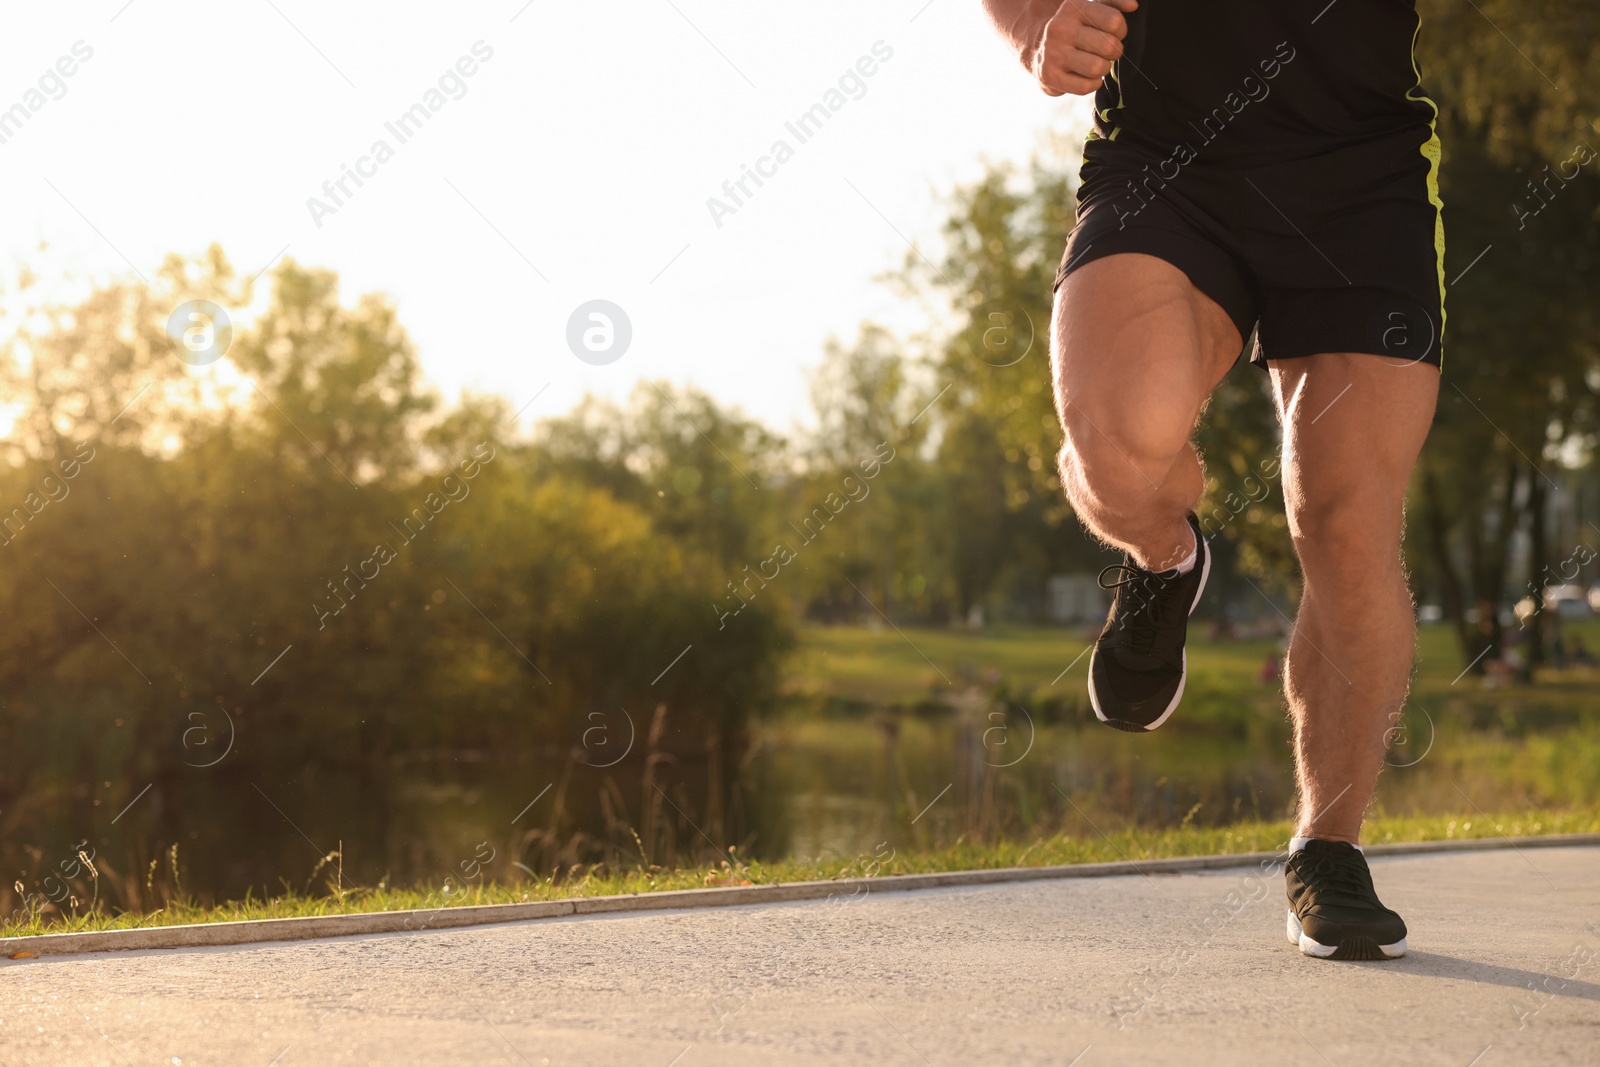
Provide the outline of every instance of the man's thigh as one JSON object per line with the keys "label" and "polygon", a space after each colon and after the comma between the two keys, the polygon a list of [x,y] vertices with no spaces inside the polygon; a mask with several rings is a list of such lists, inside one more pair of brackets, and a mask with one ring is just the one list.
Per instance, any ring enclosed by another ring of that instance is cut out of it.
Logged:
{"label": "man's thigh", "polygon": [[1243,340],[1230,318],[1217,303],[1196,288],[1182,271],[1155,256],[1127,253],[1107,256],[1078,267],[1064,279],[1055,296],[1052,354],[1057,400],[1070,447],[1090,446],[1088,438],[1103,435],[1141,461],[1175,457],[1187,442],[1206,398],[1240,355]]}
{"label": "man's thigh", "polygon": [[1376,551],[1392,554],[1400,536],[1405,488],[1433,420],[1440,378],[1438,368],[1422,362],[1401,363],[1364,353],[1329,353],[1271,362],[1269,366],[1284,437],[1284,488],[1290,527],[1304,555],[1320,534],[1335,537],[1346,549],[1363,542]]}

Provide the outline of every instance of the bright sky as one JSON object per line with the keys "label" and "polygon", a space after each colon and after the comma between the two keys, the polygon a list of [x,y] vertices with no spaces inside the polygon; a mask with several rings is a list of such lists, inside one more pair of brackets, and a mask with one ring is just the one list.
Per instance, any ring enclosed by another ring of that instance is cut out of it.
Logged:
{"label": "bright sky", "polygon": [[[807,418],[806,376],[830,334],[849,338],[864,317],[911,331],[927,319],[872,279],[902,262],[908,240],[935,249],[943,194],[980,174],[983,160],[1026,162],[1050,132],[1082,134],[1089,114],[1083,100],[1053,101],[1036,91],[990,29],[976,0],[832,0],[760,5],[730,0],[628,0],[610,5],[511,0],[476,3],[315,3],[310,0],[101,0],[75,5],[26,5],[10,13],[0,47],[0,109],[37,106],[20,127],[0,125],[0,195],[7,280],[26,264],[58,288],[63,280],[152,274],[168,251],[197,254],[215,240],[244,275],[287,256],[341,273],[345,298],[380,290],[395,299],[431,380],[453,397],[462,388],[503,393],[520,406],[548,385],[524,418],[563,412],[589,391],[622,398],[641,376],[692,383],[783,430]],[[593,298],[619,305],[631,320],[632,343],[619,360],[594,366],[567,347],[568,318]],[[793,156],[760,164],[769,174],[718,227],[707,204],[782,139]],[[804,142],[784,126],[824,99],[873,49],[828,122]],[[403,141],[389,128],[462,60],[421,129]],[[322,186],[358,164],[369,174],[335,205]],[[79,43],[93,54],[58,80],[46,75]],[[314,195],[336,210],[314,219],[306,201]],[[393,157],[362,162],[381,138]]]}

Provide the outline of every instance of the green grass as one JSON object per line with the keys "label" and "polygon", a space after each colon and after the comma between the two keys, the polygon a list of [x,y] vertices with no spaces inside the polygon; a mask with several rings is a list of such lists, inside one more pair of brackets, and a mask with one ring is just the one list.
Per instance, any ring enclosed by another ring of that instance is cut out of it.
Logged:
{"label": "green grass", "polygon": [[[1088,657],[1078,658],[1095,636],[1088,628],[994,625],[979,631],[938,628],[875,629],[855,626],[805,626],[789,670],[788,687],[791,692],[874,706],[912,706],[962,686],[1003,684],[1013,692],[1069,698],[1083,689]],[[1588,706],[1600,669],[1543,670],[1536,685],[1486,692],[1477,676],[1460,677],[1463,664],[1454,631],[1440,624],[1419,628],[1413,696],[1418,701],[1466,700],[1494,703],[1535,693],[1543,704]],[[1223,693],[1252,702],[1278,703],[1277,688],[1259,682],[1260,667],[1279,642],[1269,639],[1224,642],[1210,640],[1202,623],[1195,624],[1189,639],[1190,689]],[[1590,650],[1600,650],[1600,622],[1568,622],[1568,634],[1581,633]]]}
{"label": "green grass", "polygon": [[[995,624],[979,632],[940,628],[873,629],[851,626],[805,627],[789,672],[790,690],[875,705],[912,705],[949,690],[951,686],[1005,684],[1013,690],[1063,694],[1082,689],[1089,656],[1079,657],[1095,636],[1086,629]],[[1214,687],[1233,691],[1260,689],[1258,671],[1275,641],[1212,642],[1199,632],[1190,639],[1190,669],[1193,676]]]}
{"label": "green grass", "polygon": [[[1030,688],[1046,688],[1089,642],[1077,629],[995,625],[979,632],[950,629],[914,628],[905,631],[849,626],[805,626],[789,671],[789,684],[795,691],[824,693],[834,697],[876,705],[913,704],[946,687],[945,678],[957,684],[978,681],[990,668],[1009,682]],[[1087,656],[1073,670],[1082,672]]]}
{"label": "green grass", "polygon": [[[746,862],[733,856],[717,865],[682,870],[590,869],[580,877],[512,884],[477,883],[446,893],[436,886],[355,888],[318,897],[297,893],[211,905],[175,900],[153,913],[112,915],[96,911],[76,916],[34,916],[0,925],[0,939],[37,934],[167,926],[183,924],[441,908],[645,893],[716,886],[761,884],[1023,866],[1045,866],[1277,850],[1285,846],[1292,826],[1287,821],[1254,821],[1213,828],[1188,826],[1157,830],[1128,829],[1089,838],[1058,836],[986,844],[959,842],[940,848],[887,854],[805,859],[773,863]],[[1530,812],[1486,817],[1480,814],[1421,817],[1381,817],[1367,821],[1363,841],[1380,843],[1587,832],[1600,832],[1600,809]]]}

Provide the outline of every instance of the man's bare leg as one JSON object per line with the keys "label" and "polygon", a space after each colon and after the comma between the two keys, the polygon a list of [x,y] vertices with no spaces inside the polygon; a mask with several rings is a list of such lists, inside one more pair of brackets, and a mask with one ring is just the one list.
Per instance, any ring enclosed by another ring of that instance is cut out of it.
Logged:
{"label": "man's bare leg", "polygon": [[1186,517],[1203,491],[1202,468],[1191,442],[1192,430],[1209,394],[1237,358],[1243,342],[1235,325],[1217,304],[1194,287],[1184,273],[1161,259],[1138,254],[1116,254],[1085,264],[1067,277],[1057,292],[1052,333],[1057,407],[1066,437],[1059,461],[1064,489],[1078,516],[1096,536],[1130,553],[1145,568],[1160,571],[1180,563],[1195,545]]}
{"label": "man's bare leg", "polygon": [[1373,794],[1394,723],[1408,688],[1415,642],[1413,607],[1400,556],[1405,488],[1432,420],[1439,382],[1438,369],[1424,363],[1401,364],[1373,355],[1332,353],[1272,363],[1271,373],[1284,433],[1284,489],[1289,526],[1304,574],[1304,590],[1285,668],[1285,687],[1295,727],[1295,748],[1300,796],[1299,836],[1356,843],[1364,810]]}

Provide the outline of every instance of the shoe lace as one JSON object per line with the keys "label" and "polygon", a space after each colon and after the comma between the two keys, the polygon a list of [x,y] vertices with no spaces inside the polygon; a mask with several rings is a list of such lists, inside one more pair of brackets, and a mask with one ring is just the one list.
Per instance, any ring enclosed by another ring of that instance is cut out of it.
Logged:
{"label": "shoe lace", "polygon": [[[1118,623],[1129,630],[1133,648],[1145,652],[1153,651],[1158,636],[1167,626],[1174,598],[1166,595],[1171,583],[1155,573],[1121,561],[1103,568],[1097,578],[1097,585],[1113,593],[1118,600]],[[1147,592],[1142,601],[1130,604],[1141,587]],[[1108,574],[1117,577],[1108,582]]]}
{"label": "shoe lace", "polygon": [[1343,895],[1367,901],[1375,897],[1367,867],[1358,854],[1346,856],[1320,854],[1311,856],[1301,851],[1303,870],[1302,878],[1308,885],[1314,886],[1319,896]]}

